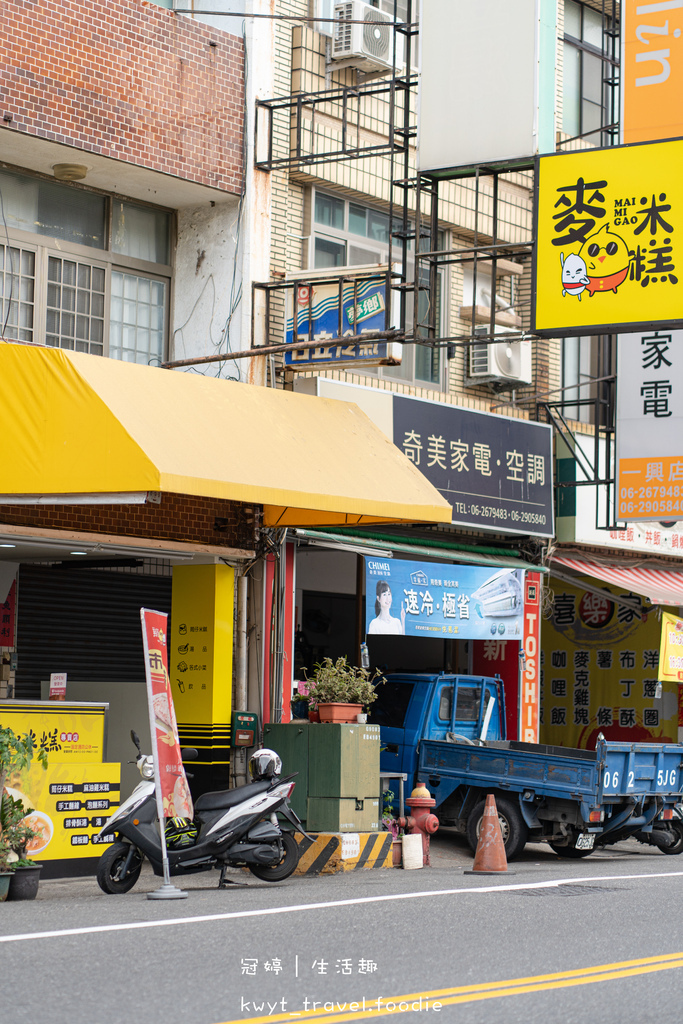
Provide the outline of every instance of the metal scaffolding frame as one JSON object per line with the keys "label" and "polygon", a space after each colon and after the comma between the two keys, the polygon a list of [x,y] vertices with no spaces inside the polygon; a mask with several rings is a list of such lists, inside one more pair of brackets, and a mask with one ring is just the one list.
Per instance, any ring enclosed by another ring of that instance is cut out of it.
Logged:
{"label": "metal scaffolding frame", "polygon": [[[388,302],[384,332],[375,332],[376,337],[446,349],[450,358],[457,347],[466,347],[466,359],[472,346],[500,343],[501,335],[496,333],[497,299],[497,265],[502,259],[521,264],[531,261],[535,239],[513,244],[499,239],[500,176],[533,167],[533,160],[510,167],[482,165],[453,172],[449,177],[474,179],[474,223],[470,247],[437,249],[439,225],[439,182],[447,178],[412,171],[410,144],[417,136],[416,118],[411,107],[418,79],[411,73],[413,42],[419,30],[412,17],[418,0],[407,0],[406,22],[399,21],[394,0],[394,30],[404,37],[405,74],[386,77],[369,76],[352,86],[341,86],[317,92],[257,101],[257,167],[262,170],[288,169],[381,155],[389,157],[391,171],[387,287],[400,297],[396,327],[391,328]],[[616,379],[614,373],[615,338],[602,335],[598,343],[596,378],[579,387],[593,387],[592,397],[555,401],[531,400],[535,417],[552,423],[575,461],[574,480],[558,481],[558,488],[596,486],[596,527],[614,529]],[[586,5],[601,14],[602,122],[600,128],[558,142],[558,149],[600,134],[601,146],[619,142],[619,83],[620,37],[618,0],[587,0]],[[466,263],[473,267],[473,299],[469,333],[441,336],[437,320],[437,282],[440,269]],[[386,142],[363,140],[361,124],[363,102],[380,97],[388,98],[389,118]],[[325,106],[333,103],[341,112],[341,137],[336,148],[315,153],[316,126]],[[566,417],[566,407],[592,408],[595,434],[592,457],[587,455]],[[491,296],[489,324],[477,328],[477,268],[484,263],[490,268]],[[291,148],[285,156],[274,154],[273,126],[276,113],[289,113]],[[491,230],[487,235],[481,224],[482,182],[492,180]],[[529,310],[525,312],[521,329],[505,332],[505,341],[532,339]],[[264,294],[269,309],[271,290],[307,283],[304,271],[297,281],[275,286],[272,282],[254,286]],[[413,242],[414,277],[408,280],[409,243]],[[408,322],[408,297],[412,293],[412,320]],[[273,346],[267,324],[264,343]],[[395,262],[401,266],[398,274],[391,271]],[[400,261],[394,258],[394,250],[400,249]],[[294,286],[294,314],[296,322],[296,290]],[[394,68],[397,49],[394,38]]]}

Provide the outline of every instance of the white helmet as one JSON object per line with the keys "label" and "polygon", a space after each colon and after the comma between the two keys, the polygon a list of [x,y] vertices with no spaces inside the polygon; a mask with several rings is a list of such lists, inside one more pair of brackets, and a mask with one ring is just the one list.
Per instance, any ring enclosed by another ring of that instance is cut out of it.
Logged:
{"label": "white helmet", "polygon": [[255,751],[250,758],[248,764],[249,771],[252,781],[258,781],[272,777],[280,774],[282,769],[282,764],[281,759],[275,751],[267,748],[262,748]]}

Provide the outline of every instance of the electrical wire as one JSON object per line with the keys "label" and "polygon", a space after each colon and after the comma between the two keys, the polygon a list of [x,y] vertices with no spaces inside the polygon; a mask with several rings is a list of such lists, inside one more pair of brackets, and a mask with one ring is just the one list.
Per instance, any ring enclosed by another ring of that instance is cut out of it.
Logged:
{"label": "electrical wire", "polygon": [[[3,341],[6,341],[6,331],[8,324],[12,305],[14,280],[14,271],[12,259],[12,252],[7,224],[4,209],[2,189],[0,187],[0,212],[5,232],[7,258],[9,261],[9,296],[7,300],[7,310],[2,327],[2,331],[0,336]],[[17,322],[17,334],[19,325],[19,316]],[[3,287],[3,300],[4,298],[4,285]],[[3,274],[3,285],[4,283],[4,272]],[[6,259],[4,266],[6,266],[7,261]],[[19,315],[19,308],[17,312]]]}

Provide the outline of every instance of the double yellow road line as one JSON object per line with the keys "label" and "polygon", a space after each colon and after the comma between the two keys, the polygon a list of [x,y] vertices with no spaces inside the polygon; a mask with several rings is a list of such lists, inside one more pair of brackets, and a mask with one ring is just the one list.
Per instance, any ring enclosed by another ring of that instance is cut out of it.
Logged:
{"label": "double yellow road line", "polygon": [[[278,1013],[273,1012],[259,1016],[243,1016],[222,1024],[282,1024],[286,1021],[307,1020],[322,1024],[336,1024],[399,1015],[409,1012],[436,1012],[446,1006],[591,984],[675,969],[683,967],[683,952],[655,956],[587,967],[561,972],[385,997],[361,998],[357,1000],[316,1002],[314,1008],[304,1009],[305,1004],[291,1005],[291,1009]],[[256,1003],[259,1009],[264,1001],[260,1000]],[[308,999],[308,1007],[312,1006],[312,1000]]]}

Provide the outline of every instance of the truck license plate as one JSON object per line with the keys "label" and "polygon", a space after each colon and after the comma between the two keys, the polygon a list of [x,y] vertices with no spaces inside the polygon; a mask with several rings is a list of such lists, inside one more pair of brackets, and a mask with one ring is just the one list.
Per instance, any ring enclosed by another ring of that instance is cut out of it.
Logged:
{"label": "truck license plate", "polygon": [[581,850],[589,850],[593,849],[595,836],[592,834],[582,834],[578,836],[575,844],[575,848]]}

